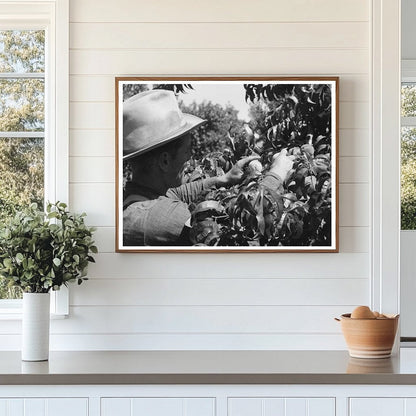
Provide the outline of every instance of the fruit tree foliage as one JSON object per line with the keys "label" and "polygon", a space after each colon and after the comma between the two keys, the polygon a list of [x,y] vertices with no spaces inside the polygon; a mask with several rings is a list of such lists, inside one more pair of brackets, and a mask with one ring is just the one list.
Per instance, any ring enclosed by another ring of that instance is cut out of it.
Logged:
{"label": "fruit tree foliage", "polygon": [[[331,130],[332,99],[330,86],[322,84],[247,84],[241,89],[250,108],[251,121],[245,123],[237,122],[227,130],[225,139],[224,134],[213,142],[208,134],[208,129],[195,133],[197,149],[185,172],[185,179],[189,181],[224,174],[237,160],[250,155],[258,155],[261,161],[248,167],[245,179],[241,184],[233,187],[208,190],[197,202],[190,207],[192,213],[191,226],[191,241],[194,245],[225,246],[331,246],[332,168],[332,139],[334,134]],[[262,180],[267,173],[275,155],[285,148],[294,158],[293,169],[283,183],[283,193],[278,193],[262,185]],[[186,109],[191,113],[198,108],[194,107]],[[227,112],[232,113],[231,107]]]}

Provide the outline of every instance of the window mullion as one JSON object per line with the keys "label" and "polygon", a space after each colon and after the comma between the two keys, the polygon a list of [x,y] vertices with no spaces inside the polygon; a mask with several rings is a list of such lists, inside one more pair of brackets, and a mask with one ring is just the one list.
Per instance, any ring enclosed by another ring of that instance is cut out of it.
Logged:
{"label": "window mullion", "polygon": [[15,132],[1,132],[0,130],[0,138],[42,138],[46,137],[44,131],[38,132],[40,131],[35,131]]}
{"label": "window mullion", "polygon": [[401,126],[404,127],[415,127],[416,125],[416,117],[402,117],[401,120]]}
{"label": "window mullion", "polygon": [[0,73],[0,79],[45,79],[45,73],[41,72],[43,73]]}

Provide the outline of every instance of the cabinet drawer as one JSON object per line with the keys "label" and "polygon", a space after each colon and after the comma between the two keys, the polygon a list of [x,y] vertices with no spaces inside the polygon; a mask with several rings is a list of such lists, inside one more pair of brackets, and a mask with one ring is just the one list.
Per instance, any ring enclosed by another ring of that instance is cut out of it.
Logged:
{"label": "cabinet drawer", "polygon": [[215,398],[101,398],[101,416],[215,416]]}
{"label": "cabinet drawer", "polygon": [[88,416],[88,398],[5,398],[0,398],[0,416],[83,416]]}
{"label": "cabinet drawer", "polygon": [[335,398],[269,398],[228,398],[228,416],[335,416]]}
{"label": "cabinet drawer", "polygon": [[403,416],[416,415],[416,398],[350,398],[349,416]]}

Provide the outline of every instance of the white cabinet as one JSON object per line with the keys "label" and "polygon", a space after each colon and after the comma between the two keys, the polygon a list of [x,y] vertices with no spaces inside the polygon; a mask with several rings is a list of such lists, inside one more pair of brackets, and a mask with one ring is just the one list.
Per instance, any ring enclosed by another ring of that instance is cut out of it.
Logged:
{"label": "white cabinet", "polygon": [[335,416],[335,398],[228,398],[228,416]]}
{"label": "white cabinet", "polygon": [[215,398],[159,398],[101,398],[101,416],[211,416],[215,415]]}
{"label": "white cabinet", "polygon": [[0,401],[0,416],[80,416],[88,416],[88,398],[2,398]]}
{"label": "white cabinet", "polygon": [[350,398],[350,409],[349,416],[407,416],[416,415],[416,398]]}
{"label": "white cabinet", "polygon": [[245,384],[237,385],[217,384],[149,385],[122,384],[118,385],[0,385],[0,416],[416,416],[416,385],[289,385]]}

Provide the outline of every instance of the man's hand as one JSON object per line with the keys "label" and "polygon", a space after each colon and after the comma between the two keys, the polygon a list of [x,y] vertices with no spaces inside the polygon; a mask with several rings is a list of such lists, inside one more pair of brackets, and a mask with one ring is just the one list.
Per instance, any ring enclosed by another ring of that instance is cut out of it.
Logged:
{"label": "man's hand", "polygon": [[297,157],[293,155],[287,157],[287,149],[282,149],[279,153],[274,155],[272,164],[269,171],[277,175],[285,182],[287,176],[289,172],[293,167],[294,159]]}
{"label": "man's hand", "polygon": [[255,160],[259,160],[261,156],[255,155],[257,156],[251,156],[241,159],[237,162],[233,166],[227,173],[219,177],[218,178],[218,185],[223,186],[235,185],[241,182],[244,176],[244,167],[252,161]]}

